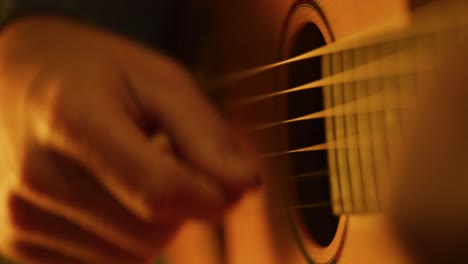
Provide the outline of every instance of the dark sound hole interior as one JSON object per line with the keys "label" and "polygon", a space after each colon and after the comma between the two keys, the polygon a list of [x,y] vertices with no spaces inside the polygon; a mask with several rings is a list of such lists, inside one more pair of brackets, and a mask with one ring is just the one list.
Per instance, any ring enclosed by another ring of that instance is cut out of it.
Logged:
{"label": "dark sound hole interior", "polygon": [[[326,151],[315,151],[294,154],[290,158],[292,174],[297,175],[313,173],[313,176],[296,179],[294,183],[295,203],[299,205],[319,203],[330,200],[330,191],[329,187],[327,155]],[[300,221],[307,234],[308,238],[312,239],[322,246],[327,246],[332,242],[338,225],[338,218],[333,215],[331,207],[312,208],[297,210]],[[291,124],[287,126],[289,145],[291,149],[304,147],[325,142],[325,119],[315,119]],[[324,106],[322,89],[311,89],[289,94],[287,100],[287,118],[297,117],[314,112],[322,110]],[[321,78],[321,58],[313,58],[292,64],[289,69],[288,87],[295,87]],[[290,55],[294,56],[324,45],[325,41],[318,27],[314,24],[308,24],[298,31],[295,37]]]}

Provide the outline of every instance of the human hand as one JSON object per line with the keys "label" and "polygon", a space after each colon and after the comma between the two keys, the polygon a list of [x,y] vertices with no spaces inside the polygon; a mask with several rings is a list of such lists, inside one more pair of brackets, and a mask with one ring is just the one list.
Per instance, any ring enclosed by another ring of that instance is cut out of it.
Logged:
{"label": "human hand", "polygon": [[32,17],[22,19],[7,27],[0,37],[0,148],[2,157],[0,164],[0,252],[13,259],[30,263],[114,263],[142,263],[151,259],[174,235],[183,221],[189,217],[212,221],[220,218],[227,207],[257,181],[254,170],[238,148],[237,143],[228,126],[202,95],[188,73],[171,59],[104,32],[53,17]]}

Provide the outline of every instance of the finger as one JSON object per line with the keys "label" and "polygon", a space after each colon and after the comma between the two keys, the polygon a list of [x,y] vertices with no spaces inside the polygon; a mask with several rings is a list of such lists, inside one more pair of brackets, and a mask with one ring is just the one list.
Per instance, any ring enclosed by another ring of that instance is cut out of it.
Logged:
{"label": "finger", "polygon": [[200,89],[186,72],[172,61],[160,55],[143,51],[135,56],[134,60],[124,62],[130,85],[147,118],[163,125],[164,129],[168,129],[170,136],[179,152],[189,161],[199,169],[216,179],[227,190],[239,191],[256,183],[256,177],[253,167],[244,157],[241,152],[230,128],[203,95]]}
{"label": "finger", "polygon": [[116,247],[83,229],[76,225],[46,211],[40,209],[16,195],[12,195],[8,201],[9,213],[9,225],[14,235],[14,239],[40,246],[65,254],[89,263],[97,263],[110,264],[112,263],[133,264],[142,262],[143,258],[135,256]]}
{"label": "finger", "polygon": [[[76,159],[92,171],[99,180],[117,199],[131,210],[145,219],[194,217],[205,218],[212,218],[213,214],[220,215],[224,207],[223,197],[215,186],[201,177],[197,177],[188,169],[170,155],[152,146],[150,141],[140,130],[118,102],[108,102],[106,109],[101,109],[102,101],[107,99],[103,97],[98,100],[88,100],[90,112],[86,113],[85,109],[78,116],[75,109],[62,108],[60,113],[56,113],[55,120],[50,123],[52,127],[49,139],[52,146]],[[101,110],[96,113],[93,109]],[[85,120],[82,116],[89,116]]]}
{"label": "finger", "polygon": [[21,181],[22,185],[16,190],[20,195],[34,204],[60,215],[90,231],[102,238],[126,250],[138,255],[143,255],[159,249],[169,241],[178,229],[179,224],[175,222],[167,223],[151,223],[144,221],[125,208],[100,185],[89,172],[71,160],[51,150],[37,149],[25,157]]}
{"label": "finger", "polygon": [[15,261],[15,263],[24,264],[65,264],[91,264],[84,261],[79,260],[74,258],[48,249],[25,242],[21,241],[15,241],[6,249],[5,256],[10,259]]}

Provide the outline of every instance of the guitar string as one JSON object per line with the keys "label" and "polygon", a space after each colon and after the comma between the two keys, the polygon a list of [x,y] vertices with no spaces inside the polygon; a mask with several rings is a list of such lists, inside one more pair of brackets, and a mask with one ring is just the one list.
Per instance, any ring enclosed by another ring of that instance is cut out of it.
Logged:
{"label": "guitar string", "polygon": [[[263,128],[270,126],[275,125],[323,117],[330,116],[342,116],[351,113],[356,113],[357,106],[360,102],[373,100],[380,103],[378,106],[384,110],[388,110],[381,107],[387,105],[379,99],[386,95],[382,93],[377,95],[373,95],[350,102],[343,102],[341,105],[332,107],[300,117],[267,124],[263,124]],[[331,148],[336,148],[333,144],[329,142],[327,143],[308,147],[300,149],[286,151],[284,152],[270,153],[263,157],[269,157],[278,155],[289,154],[296,152],[327,150]],[[285,208],[290,210],[323,207],[330,207],[332,203],[330,202],[320,202],[316,203],[310,203],[299,205],[297,205]],[[341,204],[350,204],[351,208],[346,211],[354,210],[355,206],[362,204],[359,199],[355,205],[354,197],[350,195],[345,198],[341,197]],[[301,175],[301,178],[292,178],[293,180],[302,179],[309,179],[312,177],[327,175],[328,173],[320,172],[322,173],[312,173],[308,175]],[[347,82],[343,82],[344,74],[341,74],[336,77],[342,79],[336,83],[349,83]],[[350,188],[351,188],[351,176],[348,171],[349,184],[344,184]],[[351,104],[355,105],[354,109],[350,110],[348,106]],[[369,76],[369,71],[366,67],[365,75]],[[344,141],[348,141],[352,137],[347,136]],[[356,75],[356,70],[351,72],[355,78]],[[369,110],[379,110],[366,108],[368,112],[373,112]],[[395,58],[400,58],[401,54],[397,54]],[[345,146],[350,146],[347,143],[343,144],[339,144]],[[335,111],[340,108],[343,111]],[[354,193],[350,189],[349,194]],[[357,141],[357,137],[356,140],[351,140],[352,142]],[[381,61],[377,63],[381,65]],[[335,142],[334,145],[339,145]],[[399,104],[395,104],[396,107]]]}
{"label": "guitar string", "polygon": [[320,171],[315,171],[304,173],[288,176],[288,178],[294,180],[299,181],[305,179],[314,178],[328,175],[328,170],[318,170]]}
{"label": "guitar string", "polygon": [[418,23],[408,28],[404,29],[399,28],[376,33],[375,30],[353,35],[331,43],[316,49],[309,51],[297,56],[277,62],[240,71],[225,74],[220,77],[215,78],[210,81],[208,86],[212,89],[216,90],[230,84],[238,82],[266,71],[295,62],[321,56],[333,54],[355,49],[396,41],[407,40],[425,35],[439,33],[464,28],[468,25],[468,20],[455,16],[450,16],[445,19],[435,19],[430,15],[419,14],[422,19],[419,19]]}
{"label": "guitar string", "polygon": [[375,133],[369,133],[372,131],[367,131],[366,133],[362,133],[342,138],[332,141],[307,146],[288,150],[274,152],[270,152],[261,154],[261,157],[265,159],[272,158],[288,154],[316,151],[336,150],[341,149],[357,149],[366,147],[372,147],[375,149],[385,149],[388,144],[382,143],[375,143],[370,141],[366,144],[362,143],[355,143],[352,145],[348,145],[345,147],[341,147],[340,145],[347,141],[351,141],[352,140],[357,141],[357,139],[364,136],[369,136],[377,134]]}
{"label": "guitar string", "polygon": [[[269,207],[268,211],[269,210],[276,211],[278,212],[281,211],[298,210],[313,209],[330,207],[332,203],[332,201],[326,200],[322,201],[319,201],[311,203],[294,205],[282,207]],[[254,208],[252,209],[244,209],[243,211],[244,213],[249,212],[258,212],[258,208]]]}
{"label": "guitar string", "polygon": [[272,209],[283,210],[291,210],[306,209],[321,208],[326,207],[330,207],[331,205],[331,201],[321,201],[317,202],[304,204],[294,205],[281,208],[274,208]]}
{"label": "guitar string", "polygon": [[282,95],[286,95],[291,93],[305,90],[322,88],[347,83],[372,80],[384,78],[388,78],[398,76],[410,75],[432,71],[436,69],[436,65],[430,64],[418,64],[414,61],[408,61],[408,63],[398,64],[402,57],[409,55],[411,52],[407,51],[403,51],[380,60],[376,60],[369,63],[358,66],[354,68],[339,72],[327,77],[294,87],[278,91],[251,96],[226,103],[226,107],[229,109],[236,109],[258,103],[262,101]]}
{"label": "guitar string", "polygon": [[[369,115],[377,113],[401,112],[401,110],[407,109],[407,106],[403,106],[399,101],[391,102],[391,101],[380,104],[375,104],[370,108],[365,109],[363,106],[368,103],[375,101],[380,98],[385,97],[385,93],[381,95],[377,95],[350,102],[346,102],[343,104],[331,107],[325,109],[310,113],[297,117],[281,120],[269,122],[262,123],[258,123],[248,126],[247,125],[247,129],[252,132],[260,131],[282,125],[304,121],[316,119],[320,119],[330,117],[334,117],[345,116],[354,114],[365,115]],[[393,103],[393,105],[388,105],[388,103]],[[337,114],[336,111],[340,111]]]}
{"label": "guitar string", "polygon": [[[336,106],[320,111],[305,115],[301,117],[268,124],[271,125],[277,125],[283,123],[287,123],[322,117],[343,115],[353,113],[359,112],[357,106],[364,102],[368,105],[368,101],[372,100],[381,104],[371,104],[377,106],[383,110],[388,110],[388,104],[383,103],[381,99],[385,96],[383,92],[377,95],[373,95],[349,102],[344,103],[340,106]],[[353,140],[348,140],[352,137],[347,137],[340,141],[345,143],[343,144],[337,144],[337,142],[331,143],[320,144],[304,148],[267,154],[267,157],[270,156],[289,154],[296,152],[314,151],[327,150],[331,148],[336,148],[342,146],[350,147],[349,141],[358,143],[357,136],[353,136],[357,138]],[[302,175],[301,179],[307,179],[314,177],[328,175],[328,171],[322,173],[312,172],[308,174]],[[300,209],[309,207],[313,208],[317,207],[315,203],[311,204],[307,204],[290,207],[293,208]],[[344,200],[342,203],[354,204],[353,196],[350,197],[340,198]],[[332,202],[327,202],[321,206],[330,206]],[[297,176],[291,176],[290,178],[294,180],[298,180]],[[343,111],[336,111],[337,108],[341,108]],[[263,128],[268,127],[263,124]],[[373,147],[377,148],[374,143]],[[370,110],[368,106],[366,110]],[[375,108],[375,106],[373,110],[379,110]],[[358,136],[362,136],[361,132]],[[351,206],[354,208],[355,204]],[[398,107],[398,104],[394,105]]]}
{"label": "guitar string", "polygon": [[[327,109],[304,115],[300,117],[274,122],[257,125],[251,129],[263,129],[277,125],[294,122],[319,118],[335,116],[363,112],[361,111],[357,111],[359,105],[361,105],[364,101],[367,105],[370,100],[376,101],[380,104],[371,104],[381,109],[371,109],[367,106],[367,114],[379,111],[388,111],[388,103],[382,101],[383,97],[388,97],[383,93],[372,95],[362,98],[358,98],[350,102],[344,102],[340,105],[331,107]],[[334,75],[330,83],[331,85],[336,84],[351,83],[350,79],[355,77],[361,75],[361,80],[369,80],[369,70],[370,66],[367,64],[365,68],[361,66],[361,70],[357,71],[356,69],[348,70],[348,74],[344,73]],[[264,156],[265,158],[298,152],[313,151],[328,150],[332,148],[336,148],[337,142],[320,144],[299,149],[273,153],[268,153]],[[396,65],[394,62],[399,61],[402,56],[401,52],[390,56],[390,60],[387,58],[372,63],[379,66],[380,72],[375,73],[375,76],[385,76],[388,71],[382,71],[382,64]],[[352,208],[362,203],[359,201],[356,205],[353,200],[353,196],[342,198],[341,204],[347,203],[352,204]],[[322,172],[318,174],[314,173],[307,175],[302,175],[301,179],[307,179],[321,175],[327,175],[329,172]],[[359,146],[356,135],[354,140],[350,140],[351,137],[347,136],[344,141],[356,142],[356,146]],[[296,207],[297,209],[307,208],[307,204]],[[345,146],[349,146],[349,142],[345,142],[345,144],[339,144]],[[395,107],[400,106],[399,102],[394,103]],[[408,71],[399,71],[396,75],[401,72],[407,73]],[[348,177],[351,182],[351,175],[349,173]],[[314,208],[316,204],[311,204],[312,208]],[[342,80],[348,78],[348,80],[344,81]],[[362,136],[362,130],[361,132],[359,136]],[[339,79],[334,81],[333,78]],[[346,185],[351,188],[350,184]],[[337,111],[337,109],[341,109],[341,111]],[[299,179],[295,177],[292,179]],[[355,107],[350,107],[351,105]]]}
{"label": "guitar string", "polygon": [[[334,44],[317,49],[296,57],[274,64],[263,66],[229,75],[225,76],[219,80],[219,84],[224,84],[236,82],[262,72],[284,65],[297,61],[323,55],[331,54],[337,51],[342,52]],[[318,202],[301,205],[296,205],[282,209],[296,209],[313,208],[329,206],[331,205],[331,201],[325,201],[323,202]],[[320,144],[297,150],[293,150],[277,153],[278,154],[288,154],[299,151],[315,151],[320,149]],[[253,97],[247,98],[252,102],[260,101],[270,97],[276,96],[280,94],[265,94],[255,98]],[[307,174],[292,176],[293,179],[298,179],[310,177],[315,177],[321,175],[321,173],[314,172]],[[295,87],[281,93],[281,94],[285,94],[303,89],[308,89],[303,87]],[[359,45],[355,43],[342,50],[348,50],[357,48]],[[322,149],[326,149],[330,148],[330,144],[328,143],[325,145],[321,144]],[[331,85],[340,84],[340,82],[335,81],[327,85]],[[321,84],[320,86],[307,88],[310,89],[324,86],[326,84]],[[371,41],[363,46],[369,46],[373,42]],[[429,32],[418,32],[421,34],[426,34]],[[310,86],[314,86],[313,82],[308,85]],[[342,74],[340,74],[341,79],[344,79]],[[374,43],[378,43],[378,41],[374,41]],[[346,82],[351,82],[348,79]],[[249,101],[243,101],[245,102],[249,103]],[[435,27],[429,27],[432,29]],[[410,38],[410,35],[406,36]],[[315,84],[317,86],[317,80]],[[350,80],[353,81],[358,81],[356,80]],[[323,81],[323,79],[319,81]]]}
{"label": "guitar string", "polygon": [[[283,123],[287,123],[328,116],[342,116],[351,113],[356,113],[357,106],[361,100],[370,101],[374,97],[378,98],[373,100],[379,102],[378,106],[380,106],[381,110],[387,110],[384,106],[388,105],[380,99],[384,96],[384,92],[377,95],[373,95],[350,102],[342,102],[341,105],[333,107],[297,118],[282,121],[266,125],[275,125]],[[305,148],[275,153],[270,153],[265,157],[269,157],[277,155],[290,154],[294,152],[314,151],[323,150],[327,150],[331,148],[336,148],[332,143],[328,142],[329,143],[307,147]],[[348,205],[352,207],[344,210],[346,211],[355,210],[353,209],[363,203],[359,200],[355,202],[352,190],[349,190],[349,195],[345,197],[340,197],[341,206]],[[285,208],[290,210],[311,208],[330,207],[333,203],[326,201],[328,202],[309,203],[298,205],[296,205]],[[343,184],[351,189],[351,175],[348,167],[348,184]],[[345,74],[341,74],[336,76],[342,80],[336,82],[341,84],[350,82],[343,82]],[[318,175],[316,174],[309,175],[303,175],[301,179],[309,179]],[[357,142],[357,140],[349,140],[350,138],[346,132],[346,135],[345,141],[348,141]],[[348,111],[350,103],[354,105],[354,110]],[[366,67],[365,75],[369,76],[369,71]],[[355,78],[356,75],[356,70],[351,72]],[[348,142],[339,145],[349,146]],[[401,54],[397,54],[396,58],[401,58]],[[369,108],[366,111],[372,112]],[[337,109],[341,109],[343,111],[337,111]],[[334,145],[337,145],[338,140]],[[381,65],[383,63],[377,62]],[[263,128],[266,127],[264,123]],[[396,107],[399,104],[395,104]],[[373,147],[376,148],[375,144]],[[342,153],[347,153],[346,151]]]}

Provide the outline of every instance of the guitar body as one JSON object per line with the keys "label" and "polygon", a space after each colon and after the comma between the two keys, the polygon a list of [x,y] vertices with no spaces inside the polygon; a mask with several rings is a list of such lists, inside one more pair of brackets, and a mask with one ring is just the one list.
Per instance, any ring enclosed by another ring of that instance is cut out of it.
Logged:
{"label": "guitar body", "polygon": [[[408,263],[405,254],[393,237],[391,229],[386,223],[384,217],[378,214],[340,216],[334,240],[329,245],[323,246],[318,244],[307,233],[301,225],[301,221],[294,211],[277,209],[289,206],[284,198],[284,176],[268,170],[264,174],[264,183],[261,189],[248,195],[237,208],[233,209],[226,222],[226,256],[229,264],[252,264],[257,263],[278,264],[338,263],[343,264],[366,263]],[[407,20],[409,13],[409,4],[405,1],[388,1],[324,0],[322,1],[300,1],[295,8],[293,1],[241,1],[232,5],[240,6],[233,10],[240,10],[253,15],[240,24],[226,21],[227,26],[223,26],[229,34],[239,34],[239,36],[219,37],[221,39],[241,39],[236,43],[223,43],[224,50],[218,51],[226,56],[233,55],[224,61],[235,62],[223,71],[229,72],[258,65],[263,65],[287,58],[293,44],[295,35],[305,24],[310,23],[317,25],[326,42],[331,43],[395,20]],[[277,72],[257,76],[231,90],[257,94],[251,90],[263,88],[262,93],[277,89],[279,80],[275,76]],[[256,120],[267,119],[264,113],[268,107],[260,106],[263,108],[240,115],[257,112],[260,117]],[[275,142],[261,142],[261,147],[268,149],[266,145],[275,144]],[[317,47],[305,47],[304,52]],[[317,229],[328,228],[317,226]]]}
{"label": "guitar body", "polygon": [[[319,264],[332,263],[345,264],[366,263],[399,264],[412,263],[404,248],[399,242],[385,215],[380,213],[353,213],[334,216],[332,206],[320,206],[321,202],[330,196],[327,177],[308,180],[293,180],[287,176],[301,174],[312,166],[316,171],[327,170],[326,157],[319,153],[309,156],[300,156],[281,161],[277,159],[262,159],[258,161],[262,168],[263,184],[260,188],[247,194],[238,205],[230,210],[224,224],[223,249],[219,254],[219,246],[197,247],[207,242],[205,237],[210,237],[213,244],[216,239],[205,226],[195,224],[183,231],[169,251],[168,257],[176,260],[172,263],[282,264]],[[396,27],[405,27],[411,19],[412,4],[419,4],[424,1],[409,2],[405,0],[305,0],[301,1],[285,0],[272,1],[256,0],[252,1],[218,1],[213,7],[215,15],[214,32],[208,43],[204,68],[207,76],[217,76],[286,59],[313,49],[367,32],[377,32]],[[246,132],[242,127],[288,117],[288,111],[308,111],[295,106],[295,101],[307,105],[319,104],[323,97],[308,93],[295,98],[268,102],[236,111],[228,111],[235,123],[239,124],[241,134],[254,143],[247,146],[254,152],[271,153],[299,143],[318,144],[326,137],[312,128],[296,128],[297,131],[280,129],[268,134]],[[239,98],[273,92],[319,79],[324,75],[323,62],[310,60],[300,66],[268,71],[230,85],[223,90],[223,98]],[[184,257],[176,253],[188,246],[197,256],[188,254]],[[301,208],[305,204],[319,205],[316,208]],[[325,125],[317,123],[317,127]]]}

